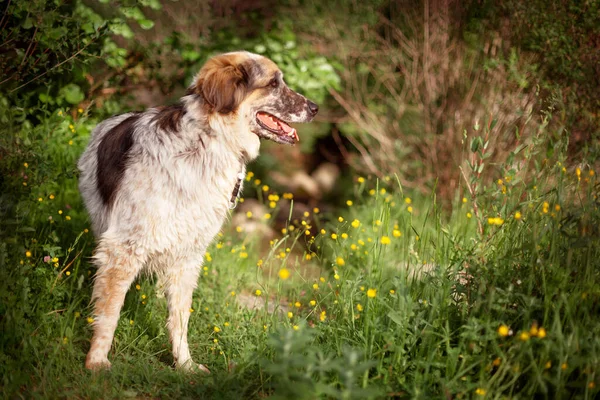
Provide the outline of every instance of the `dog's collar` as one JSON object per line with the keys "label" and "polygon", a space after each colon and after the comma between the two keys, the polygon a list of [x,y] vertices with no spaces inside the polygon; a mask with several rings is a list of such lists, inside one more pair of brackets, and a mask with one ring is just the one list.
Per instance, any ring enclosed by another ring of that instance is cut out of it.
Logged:
{"label": "dog's collar", "polygon": [[242,168],[238,174],[237,176],[237,180],[233,190],[232,193],[230,200],[229,209],[232,210],[236,208],[239,198],[243,181],[245,177],[245,173],[244,172],[245,168],[244,164],[242,164]]}

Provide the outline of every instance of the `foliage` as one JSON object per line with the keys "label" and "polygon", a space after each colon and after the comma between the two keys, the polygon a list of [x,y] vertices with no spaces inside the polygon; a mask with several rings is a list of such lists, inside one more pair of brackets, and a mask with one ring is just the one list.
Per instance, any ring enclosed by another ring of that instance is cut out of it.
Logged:
{"label": "foliage", "polygon": [[[248,175],[246,185],[264,202],[269,214],[245,216],[257,224],[272,225],[282,232],[269,243],[241,226],[227,226],[208,253],[191,309],[190,338],[193,357],[211,368],[210,376],[173,371],[165,322],[167,310],[163,294],[150,277],[140,277],[127,296],[110,356],[114,369],[94,375],[82,368],[91,335],[89,302],[93,272],[89,259],[94,243],[77,189],[76,161],[98,119],[131,106],[122,92],[109,90],[129,82],[142,85],[153,80],[171,89],[188,79],[211,53],[245,47],[267,55],[282,64],[287,80],[316,100],[360,82],[368,93],[379,83],[403,85],[403,79],[373,79],[398,71],[343,52],[356,63],[355,75],[348,75],[336,62],[316,54],[285,18],[268,33],[238,38],[226,28],[198,42],[177,33],[142,50],[126,39],[151,25],[153,1],[123,2],[121,8],[76,1],[16,1],[0,23],[3,73],[0,100],[0,386],[3,397],[86,398],[156,397],[173,398],[348,398],[591,397],[598,396],[600,248],[598,182],[593,158],[567,159],[568,133],[554,127],[551,112],[519,114],[526,106],[498,110],[478,102],[479,121],[465,117],[460,130],[452,130],[455,162],[443,166],[460,183],[447,190],[452,204],[443,208],[435,196],[405,185],[402,162],[382,173],[355,176],[343,209],[324,213],[317,208],[295,221],[282,211],[294,206],[293,194],[279,194]],[[474,57],[493,78],[490,93],[501,80],[528,100],[534,70],[525,67],[517,50],[505,57]],[[387,95],[357,104],[379,118],[397,106]],[[329,37],[340,34],[318,18],[309,20]],[[377,55],[407,63],[392,50],[399,42]],[[359,14],[354,21],[383,21],[373,14]],[[172,58],[172,73],[159,68],[164,58]],[[344,31],[350,37],[365,27],[358,23]],[[495,140],[502,124],[511,140]],[[468,47],[451,60],[458,63],[470,55]],[[364,46],[373,46],[379,37],[366,34]],[[340,124],[351,135],[362,133],[350,124]],[[425,110],[435,116],[432,100]],[[507,128],[518,122],[519,133]],[[417,93],[428,93],[419,83]],[[502,152],[501,160],[489,155]]]}
{"label": "foliage", "polygon": [[[26,176],[31,195],[18,207],[30,215],[12,225],[20,250],[4,246],[2,276],[2,385],[7,395],[19,392],[25,396],[102,398],[131,396],[253,398],[269,395],[282,398],[375,398],[384,395],[399,397],[573,396],[592,397],[597,394],[599,350],[598,292],[599,276],[597,176],[583,159],[573,170],[563,166],[567,139],[562,135],[551,153],[547,153],[548,124],[532,142],[512,149],[509,162],[496,169],[484,168],[492,124],[474,127],[465,133],[464,193],[458,193],[451,212],[444,211],[434,200],[406,190],[391,178],[356,177],[352,195],[339,215],[314,210],[295,222],[289,220],[284,232],[265,249],[258,237],[240,227],[228,227],[209,251],[194,301],[190,332],[193,356],[211,368],[212,376],[186,375],[171,370],[168,339],[164,324],[167,310],[164,298],[151,279],[141,277],[127,297],[111,354],[113,368],[110,373],[92,374],[82,369],[90,335],[89,316],[90,268],[86,258],[93,244],[80,203],[63,204],[73,200],[74,178],[56,175],[57,182],[38,180],[45,168],[64,170],[78,151],[51,136],[48,154],[18,167]],[[258,223],[269,224],[294,196],[279,196],[267,188],[264,201],[276,203],[267,215],[246,215]],[[64,135],[72,134],[68,124],[87,124],[86,117],[52,116],[66,127]],[[245,185],[262,185],[249,174]],[[37,221],[30,230],[26,221]]]}
{"label": "foliage", "polygon": [[597,94],[600,89],[600,48],[597,41],[600,36],[600,2],[596,0],[590,1],[560,1],[551,3],[535,0],[534,1],[472,2],[466,7],[468,31],[479,35],[490,28],[499,31],[504,40],[534,55],[536,64],[539,68],[540,85],[547,90],[558,90],[563,100],[565,112],[560,116],[554,116],[571,131],[570,151],[576,153],[589,146],[597,158],[599,151],[596,145],[600,132],[598,128],[600,120],[596,111],[600,106],[600,101]]}

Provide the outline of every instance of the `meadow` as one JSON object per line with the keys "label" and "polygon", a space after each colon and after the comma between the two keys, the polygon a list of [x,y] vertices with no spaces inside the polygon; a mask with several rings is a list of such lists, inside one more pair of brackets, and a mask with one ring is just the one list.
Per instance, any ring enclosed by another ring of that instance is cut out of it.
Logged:
{"label": "meadow", "polygon": [[[205,2],[142,0],[11,0],[0,15],[0,397],[8,399],[208,398],[353,399],[594,399],[600,393],[600,163],[596,42],[599,2],[556,2],[551,8],[542,0],[496,2],[370,1]],[[94,373],[83,368],[94,323],[90,299],[95,268],[90,261],[95,242],[78,190],[77,161],[97,123],[108,116],[177,100],[205,60],[215,53],[248,48],[278,62],[290,86],[321,105],[317,122],[297,127],[302,142],[292,151],[265,145],[257,162],[249,166],[241,202],[208,250],[191,310],[189,339],[193,360],[209,367],[211,375],[175,371],[166,326],[166,299],[156,278],[142,274],[129,290],[109,357],[113,369]],[[317,200],[280,184],[325,156],[342,173],[334,179],[335,189]]]}
{"label": "meadow", "polygon": [[[77,180],[72,171],[93,121],[82,110],[59,110],[52,115],[55,131],[34,150],[15,161],[21,186],[29,194],[17,205],[22,220],[11,220],[8,228],[23,245],[15,258],[3,245],[0,287],[2,302],[2,391],[5,398],[258,398],[262,397],[291,398],[594,398],[597,392],[600,349],[597,176],[585,163],[571,170],[561,163],[565,142],[556,144],[555,157],[545,157],[546,131],[511,152],[511,161],[489,185],[483,182],[487,127],[465,133],[463,183],[452,204],[439,204],[435,197],[406,192],[393,175],[382,179],[357,175],[345,205],[333,214],[315,209],[288,223],[270,242],[228,223],[207,254],[191,311],[190,338],[192,355],[211,369],[211,375],[181,373],[173,369],[165,323],[167,302],[151,277],[140,277],[127,295],[111,353],[112,370],[94,374],[82,368],[93,322],[89,301],[94,270],[89,261],[94,241],[76,189]],[[293,207],[294,193],[276,193],[251,171],[246,179],[247,193],[257,193],[269,213],[243,216],[269,226],[285,201]]]}

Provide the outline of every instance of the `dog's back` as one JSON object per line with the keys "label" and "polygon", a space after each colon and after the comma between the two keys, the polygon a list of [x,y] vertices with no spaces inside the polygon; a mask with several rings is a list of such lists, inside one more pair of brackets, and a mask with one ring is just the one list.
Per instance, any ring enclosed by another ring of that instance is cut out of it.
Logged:
{"label": "dog's back", "polygon": [[85,151],[78,162],[78,168],[80,172],[79,185],[79,189],[91,219],[93,233],[98,237],[107,229],[107,218],[108,212],[100,194],[98,183],[98,148],[107,134],[113,129],[135,113],[125,114],[114,116],[102,122],[92,131],[90,141]]}

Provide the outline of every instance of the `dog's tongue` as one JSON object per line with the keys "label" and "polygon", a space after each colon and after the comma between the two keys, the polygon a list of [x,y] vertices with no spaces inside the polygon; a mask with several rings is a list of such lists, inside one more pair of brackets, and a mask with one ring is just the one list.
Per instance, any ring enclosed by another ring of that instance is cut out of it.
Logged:
{"label": "dog's tongue", "polygon": [[295,128],[293,128],[286,123],[280,120],[278,122],[281,129],[289,136],[293,136],[296,141],[299,141],[299,137],[297,133]]}
{"label": "dog's tongue", "polygon": [[299,137],[295,128],[293,128],[283,121],[269,114],[260,112],[256,115],[260,120],[263,123],[271,129],[276,130],[282,131],[286,135],[292,137],[297,141],[299,141]]}
{"label": "dog's tongue", "polygon": [[258,113],[257,117],[265,124],[270,128],[273,129],[279,129],[278,122],[274,118],[267,114],[263,113]]}

